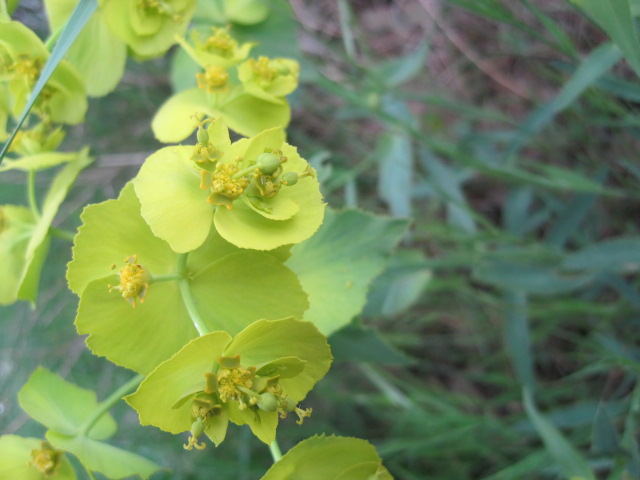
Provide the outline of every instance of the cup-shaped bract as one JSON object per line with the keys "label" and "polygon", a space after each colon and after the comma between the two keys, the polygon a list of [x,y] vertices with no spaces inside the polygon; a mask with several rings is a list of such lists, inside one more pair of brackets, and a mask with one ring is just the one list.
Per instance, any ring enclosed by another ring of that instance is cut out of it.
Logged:
{"label": "cup-shaped bract", "polygon": [[65,454],[48,443],[37,438],[27,438],[13,435],[0,436],[0,480],[76,480],[76,473]]}
{"label": "cup-shaped bract", "polygon": [[[7,104],[12,116],[19,117],[41,72],[49,57],[49,52],[37,35],[24,25],[18,22],[1,22],[0,27],[0,84],[5,83],[8,88],[0,91],[9,97],[2,102]],[[72,65],[63,60],[54,71],[33,107],[35,113],[56,123],[75,124],[82,122],[88,105],[82,80],[80,76]]]}
{"label": "cup-shaped bract", "polygon": [[284,101],[283,97],[293,92],[297,87],[300,67],[298,62],[294,60],[285,58],[269,58],[261,55],[258,59],[249,59],[238,66],[238,76],[247,92],[254,96],[271,102],[280,103]]}
{"label": "cup-shaped bract", "polygon": [[98,0],[99,6],[105,22],[112,32],[129,46],[136,56],[142,58],[149,58],[161,55],[169,49],[175,42],[175,37],[184,34],[195,10],[196,0]]}
{"label": "cup-shaped bract", "polygon": [[[188,341],[198,336],[181,290],[181,284],[189,289],[204,324],[208,330],[224,330],[234,334],[264,315],[282,316],[300,316],[309,306],[295,274],[285,267],[277,255],[241,250],[225,241],[214,230],[200,248],[189,253],[183,266],[179,266],[186,258],[175,253],[167,243],[154,235],[140,214],[140,204],[130,183],[122,191],[119,198],[86,207],[81,216],[83,223],[76,238],[67,274],[70,289],[80,296],[76,325],[80,334],[90,334],[86,341],[91,350],[117,364],[145,374],[179,350]],[[187,230],[182,230],[185,236],[191,233]]]}
{"label": "cup-shaped bract", "polygon": [[187,252],[199,247],[209,235],[212,219],[219,234],[229,242],[241,248],[259,250],[271,250],[284,245],[299,243],[313,235],[322,223],[325,208],[315,172],[297,152],[296,148],[286,143],[282,128],[276,128],[265,131],[251,139],[242,139],[223,149],[223,154],[218,161],[201,164],[193,160],[194,152],[200,147],[168,147],[160,150],[146,160],[134,182],[136,191],[142,206],[142,214],[156,236],[166,240],[176,252]]}
{"label": "cup-shaped bract", "polygon": [[190,342],[170,359],[164,362],[148,375],[137,391],[125,399],[139,412],[141,424],[156,426],[163,430],[176,434],[191,430],[192,436],[185,448],[203,448],[196,437],[203,432],[217,445],[224,440],[229,419],[239,425],[247,424],[260,440],[268,444],[274,440],[279,417],[284,418],[289,411],[299,415],[299,423],[312,412],[303,410],[298,405],[313,387],[328,371],[332,358],[326,339],[313,324],[290,318],[278,320],[260,320],[250,325],[233,338],[225,332],[212,332]]}

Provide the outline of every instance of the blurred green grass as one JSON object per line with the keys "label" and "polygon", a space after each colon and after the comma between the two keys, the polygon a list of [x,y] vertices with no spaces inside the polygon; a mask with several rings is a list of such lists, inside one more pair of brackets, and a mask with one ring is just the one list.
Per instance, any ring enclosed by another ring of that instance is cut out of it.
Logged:
{"label": "blurred green grass", "polygon": [[[304,31],[300,42],[312,71],[303,89],[295,95],[290,137],[303,154],[316,162],[331,206],[358,206],[381,213],[412,217],[413,226],[401,249],[405,254],[374,288],[362,322],[379,330],[383,339],[412,360],[410,364],[338,361],[308,400],[315,413],[301,428],[286,422],[278,436],[284,450],[318,431],[355,436],[372,440],[397,479],[562,479],[588,465],[596,478],[636,478],[640,473],[637,414],[640,407],[639,234],[638,106],[640,86],[631,66],[617,60],[629,50],[607,45],[608,36],[570,3],[491,0],[449,0],[434,11],[422,9],[427,2],[318,2],[314,6],[294,4]],[[41,301],[34,312],[26,304],[0,308],[0,349],[1,433],[39,434],[42,430],[20,412],[15,393],[37,365],[44,365],[84,387],[95,388],[102,399],[130,374],[88,353],[72,325],[77,300],[67,291],[62,273],[71,251],[57,239],[43,275]],[[148,126],[156,107],[170,93],[166,59],[151,63],[130,64],[123,84],[108,98],[92,102],[89,123],[69,133],[68,148],[91,143],[99,162],[80,179],[59,219],[59,225],[73,230],[82,204],[112,197],[135,172],[140,159],[157,147]],[[134,413],[122,404],[115,409],[122,428],[115,441],[172,468],[172,473],[159,473],[153,478],[258,478],[270,464],[267,450],[241,429],[216,450],[185,454],[178,438],[138,424]],[[11,174],[0,176],[0,203],[22,201],[21,177]],[[525,412],[523,386],[533,393]]]}

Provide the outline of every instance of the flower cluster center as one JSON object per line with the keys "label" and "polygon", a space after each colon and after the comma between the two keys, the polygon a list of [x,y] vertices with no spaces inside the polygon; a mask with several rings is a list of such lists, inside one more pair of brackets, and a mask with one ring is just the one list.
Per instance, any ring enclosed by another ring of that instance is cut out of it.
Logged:
{"label": "flower cluster center", "polygon": [[62,456],[61,452],[55,449],[47,442],[41,442],[41,448],[32,450],[31,453],[31,464],[39,471],[47,476],[54,474],[61,462]]}
{"label": "flower cluster center", "polygon": [[208,65],[203,73],[196,73],[197,84],[200,89],[205,89],[209,92],[215,92],[225,88],[230,77],[225,68],[218,66],[214,66]]}
{"label": "flower cluster center", "polygon": [[[147,270],[141,265],[137,263],[137,255],[132,255],[125,259],[126,265],[118,270],[118,276],[120,281],[119,285],[114,287],[109,285],[110,291],[114,290],[119,290],[123,298],[130,302],[135,309],[136,301],[139,300],[143,303],[151,281],[151,276]],[[112,269],[117,268],[113,264]]]}

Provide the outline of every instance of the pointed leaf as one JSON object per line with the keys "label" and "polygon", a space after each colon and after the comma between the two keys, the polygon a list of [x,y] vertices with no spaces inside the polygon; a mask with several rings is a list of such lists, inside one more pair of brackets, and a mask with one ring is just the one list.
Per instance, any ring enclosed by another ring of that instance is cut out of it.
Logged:
{"label": "pointed leaf", "polygon": [[555,426],[547,419],[539,413],[533,401],[532,395],[528,389],[523,389],[524,406],[527,414],[543,441],[548,451],[553,457],[558,465],[561,469],[564,476],[571,478],[575,477],[587,480],[595,480],[595,476],[588,463],[584,457],[575,449]]}

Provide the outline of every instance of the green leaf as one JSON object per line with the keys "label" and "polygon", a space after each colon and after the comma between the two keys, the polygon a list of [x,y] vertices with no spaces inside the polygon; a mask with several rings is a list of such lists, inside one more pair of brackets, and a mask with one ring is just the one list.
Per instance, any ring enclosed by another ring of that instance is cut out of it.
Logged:
{"label": "green leaf", "polygon": [[[176,274],[178,255],[163,241],[154,236],[140,214],[140,205],[130,183],[123,190],[118,200],[111,200],[87,207],[81,217],[84,223],[79,229],[67,275],[71,289],[81,296],[76,323],[79,333],[90,334],[86,341],[94,353],[108,357],[112,362],[146,374],[176,352],[188,341],[197,335],[175,280],[154,282],[153,278]],[[240,250],[224,240],[213,230],[209,237],[200,248],[192,252],[187,259],[187,275],[196,307],[209,330],[225,330],[236,333],[257,319],[267,316],[301,316],[309,304],[296,276],[279,259],[280,252],[274,255]],[[131,255],[137,255],[137,262],[147,270],[152,279],[142,302],[134,308],[116,291],[110,292],[109,285],[117,285],[119,281],[111,269],[112,264],[119,266]],[[127,330],[126,338],[119,334]]]}
{"label": "green leaf", "polygon": [[331,436],[327,437],[323,435],[309,438],[301,442],[290,450],[268,470],[261,480],[288,480],[293,478],[300,480],[392,480],[391,474],[382,466],[381,461],[374,447],[366,441],[354,438]]}
{"label": "green leaf", "polygon": [[78,154],[75,152],[70,153],[62,152],[47,152],[23,157],[16,160],[6,160],[2,166],[0,166],[0,172],[11,170],[30,171],[35,171],[50,168],[65,163],[72,162],[78,158]]}
{"label": "green leaf", "polygon": [[88,148],[77,154],[77,159],[67,164],[55,177],[51,184],[43,203],[42,212],[31,233],[25,254],[25,264],[26,268],[24,277],[30,281],[22,284],[18,293],[18,298],[35,302],[37,297],[37,286],[39,279],[39,269],[29,272],[32,264],[36,265],[43,262],[46,255],[46,249],[43,244],[47,238],[48,232],[60,206],[66,197],[69,190],[75,181],[81,170],[90,164],[92,160],[88,155]]}
{"label": "green leaf", "polygon": [[[590,54],[578,67],[556,96],[533,111],[521,125],[514,139],[507,149],[506,157],[512,157],[536,134],[542,130],[559,113],[570,106],[582,93],[615,65],[620,60],[620,50],[614,45],[606,43],[593,50]],[[611,0],[593,0],[603,5]]]}
{"label": "green leaf", "polygon": [[14,435],[5,435],[0,437],[0,480],[76,480],[76,473],[68,459],[64,454],[62,457],[61,462],[54,473],[50,475],[45,475],[33,466],[31,453],[33,450],[42,448],[42,440],[35,438],[26,438]]}
{"label": "green leaf", "polygon": [[562,271],[559,265],[553,265],[533,264],[527,259],[520,260],[506,257],[502,258],[497,257],[484,259],[478,263],[472,272],[473,277],[481,282],[505,289],[519,291],[541,295],[554,295],[573,291],[588,285],[593,279],[593,274],[579,274]]}
{"label": "green leaf", "polygon": [[223,257],[195,275],[191,283],[192,291],[205,322],[210,330],[224,330],[234,335],[259,318],[280,318],[292,315],[300,317],[309,305],[306,296],[295,274],[270,255],[258,252],[240,251]]}
{"label": "green leaf", "polygon": [[176,256],[165,242],[154,236],[148,226],[139,216],[140,204],[134,192],[133,184],[128,183],[121,192],[118,200],[110,200],[85,207],[80,217],[83,223],[74,239],[73,258],[67,268],[67,277],[70,289],[79,296],[91,281],[113,275],[112,265],[120,266],[130,255],[137,255],[152,275],[167,275],[175,270]]}
{"label": "green leaf", "polygon": [[614,423],[601,402],[598,406],[593,423],[592,438],[592,448],[595,453],[599,455],[617,455],[623,452]]}
{"label": "green leaf", "polygon": [[[112,34],[102,19],[102,14],[99,10],[94,13],[67,52],[66,59],[75,66],[83,78],[89,96],[97,97],[105,95],[114,90],[123,75],[126,61],[126,44]],[[70,15],[76,3],[76,0],[46,0],[45,4],[50,27],[52,33],[62,27]]]}
{"label": "green leaf", "polygon": [[391,258],[387,269],[372,283],[367,299],[367,303],[363,312],[363,316],[385,316],[390,317],[401,313],[411,307],[421,296],[430,283],[432,276],[431,271],[424,267],[426,259],[423,251],[406,249],[397,252]]}
{"label": "green leaf", "polygon": [[88,470],[98,472],[112,479],[117,479],[137,475],[145,479],[161,468],[160,466],[143,457],[105,443],[81,436],[74,437],[65,435],[54,431],[49,431],[46,435],[47,439],[52,445],[75,455],[78,459]]}
{"label": "green leaf", "polygon": [[407,82],[419,74],[424,71],[429,51],[429,45],[426,41],[422,41],[414,50],[405,56],[393,59],[382,63],[374,68],[374,74],[388,87],[397,87]]}
{"label": "green leaf", "polygon": [[300,321],[292,318],[280,320],[261,320],[252,324],[237,335],[225,350],[225,356],[231,356],[240,355],[241,361],[244,365],[264,366],[284,357],[295,357],[305,362],[303,371],[294,377],[281,378],[280,384],[285,392],[296,402],[303,400],[307,394],[320,379],[324,377],[330,366],[332,358],[326,339],[312,323]]}
{"label": "green leaf", "polygon": [[631,12],[629,0],[572,0],[572,2],[584,10],[611,38],[620,48],[626,59],[636,74],[640,76],[640,43],[638,40],[638,34],[634,19]]}
{"label": "green leaf", "polygon": [[379,161],[379,174],[378,191],[380,196],[389,206],[391,212],[395,217],[407,218],[411,217],[411,198],[413,171],[413,150],[411,140],[407,134],[387,133],[379,138],[375,154]]}
{"label": "green leaf", "polygon": [[520,383],[531,391],[534,391],[535,385],[534,363],[532,353],[532,345],[527,305],[527,297],[523,292],[509,290],[504,293],[506,322],[504,324],[504,335],[506,347],[518,379]]}
{"label": "green leaf", "polygon": [[562,434],[552,423],[539,413],[535,405],[531,393],[526,387],[523,391],[523,400],[526,413],[532,423],[545,444],[547,450],[552,456],[560,468],[564,476],[568,478],[576,477],[586,480],[596,480],[596,478],[584,457],[574,448]]}
{"label": "green leaf", "polygon": [[[188,341],[198,335],[184,306],[177,284],[170,282],[159,283],[150,287],[143,303],[134,308],[117,291],[109,292],[109,285],[118,284],[117,277],[112,276],[92,281],[87,285],[82,294],[75,323],[79,334],[83,335],[87,334],[86,343],[94,354],[107,357],[112,363],[146,374],[177,351]],[[121,332],[128,332],[125,337]]]}
{"label": "green leaf", "polygon": [[[4,157],[16,134],[25,120],[38,97],[57,67],[76,38],[97,7],[97,0],[79,0],[76,7],[67,24],[63,30],[36,83],[25,107],[9,139],[5,144],[0,154],[0,163]],[[65,75],[61,80],[64,85],[64,79],[68,80],[67,84],[67,88],[71,87],[71,91],[77,90],[70,81],[69,75]]]}
{"label": "green leaf", "polygon": [[13,303],[17,300],[18,292],[24,278],[27,267],[25,259],[28,243],[35,224],[33,213],[26,207],[8,205],[1,207],[7,227],[0,235],[0,265],[2,269],[2,282],[0,282],[0,304],[6,305]]}
{"label": "green leaf", "polygon": [[637,272],[640,268],[640,237],[619,237],[592,244],[574,253],[568,255],[562,265],[567,270],[603,271],[627,273]]}
{"label": "green leaf", "polygon": [[408,223],[403,220],[380,217],[357,211],[348,211],[336,212],[328,211],[322,226],[314,236],[302,243],[292,248],[292,256],[285,264],[298,275],[303,288],[308,293],[310,306],[303,318],[314,323],[323,334],[328,335],[350,322],[352,318],[361,311],[365,303],[368,288],[373,279],[383,271],[387,264],[390,252],[404,234]]}
{"label": "green leaf", "polygon": [[[18,397],[20,405],[31,417],[49,428],[62,434],[75,435],[81,428],[86,420],[92,416],[98,407],[96,395],[93,391],[79,387],[42,368],[38,368],[19,392]],[[117,428],[116,423],[110,415],[104,414],[89,432],[91,438],[98,440],[109,438],[114,434]]]}

